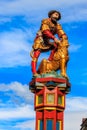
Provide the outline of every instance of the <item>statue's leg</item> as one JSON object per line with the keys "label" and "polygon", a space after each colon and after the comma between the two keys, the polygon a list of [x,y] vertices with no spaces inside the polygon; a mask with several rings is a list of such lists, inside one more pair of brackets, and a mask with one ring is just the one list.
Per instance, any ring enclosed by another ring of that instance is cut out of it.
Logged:
{"label": "statue's leg", "polygon": [[65,58],[61,58],[60,61],[60,65],[61,75],[65,77],[66,73],[65,70],[66,66],[65,68],[66,62]]}
{"label": "statue's leg", "polygon": [[46,73],[47,71],[47,60],[45,59],[43,59],[40,64],[39,68],[38,69],[39,74]]}
{"label": "statue's leg", "polygon": [[36,52],[35,50],[32,58],[31,66],[32,68],[32,72],[34,76],[37,75],[36,67],[38,58],[41,52],[40,50],[36,50]]}
{"label": "statue's leg", "polygon": [[49,61],[53,60],[54,55],[56,51],[57,47],[56,43],[52,43],[54,44],[54,49],[52,50],[48,59]]}
{"label": "statue's leg", "polygon": [[69,78],[66,72],[67,66],[67,62],[66,60],[65,69],[65,75],[66,73],[65,77],[69,80]]}
{"label": "statue's leg", "polygon": [[61,58],[60,64],[60,68],[61,74],[62,76],[68,79],[68,77],[66,73],[66,69],[67,65],[66,60],[65,58]]}

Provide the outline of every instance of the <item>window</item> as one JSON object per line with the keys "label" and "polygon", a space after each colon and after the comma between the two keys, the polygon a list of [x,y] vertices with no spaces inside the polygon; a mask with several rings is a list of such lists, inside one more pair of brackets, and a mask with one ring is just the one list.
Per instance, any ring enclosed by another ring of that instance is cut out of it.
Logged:
{"label": "window", "polygon": [[58,104],[62,106],[64,106],[64,96],[60,95],[58,95]]}
{"label": "window", "polygon": [[54,104],[54,97],[55,99],[54,95],[55,94],[47,94],[47,104]]}
{"label": "window", "polygon": [[38,95],[38,104],[42,104],[43,102],[43,95]]}
{"label": "window", "polygon": [[43,95],[41,93],[40,95],[36,95],[36,106],[42,104],[43,102]]}

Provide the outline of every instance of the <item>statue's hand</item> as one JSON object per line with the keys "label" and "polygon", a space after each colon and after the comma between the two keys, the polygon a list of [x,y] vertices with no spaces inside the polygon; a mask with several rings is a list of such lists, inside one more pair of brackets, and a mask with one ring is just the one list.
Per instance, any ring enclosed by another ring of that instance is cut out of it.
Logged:
{"label": "statue's hand", "polygon": [[54,42],[58,44],[60,41],[56,38],[54,38]]}

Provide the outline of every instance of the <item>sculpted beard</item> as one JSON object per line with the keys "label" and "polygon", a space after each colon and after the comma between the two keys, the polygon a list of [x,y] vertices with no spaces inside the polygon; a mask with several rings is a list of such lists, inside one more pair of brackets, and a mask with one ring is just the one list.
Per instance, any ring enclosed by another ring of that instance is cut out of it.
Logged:
{"label": "sculpted beard", "polygon": [[57,24],[58,18],[56,17],[51,17],[51,21],[55,24]]}

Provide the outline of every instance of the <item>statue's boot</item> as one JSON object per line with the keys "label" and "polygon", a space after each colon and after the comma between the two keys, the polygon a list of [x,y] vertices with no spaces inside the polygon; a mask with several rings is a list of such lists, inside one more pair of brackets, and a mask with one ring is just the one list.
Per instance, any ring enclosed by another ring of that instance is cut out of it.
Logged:
{"label": "statue's boot", "polygon": [[36,61],[32,61],[31,63],[33,76],[37,76],[38,75],[36,69],[36,63],[37,65]]}
{"label": "statue's boot", "polygon": [[40,54],[40,51],[38,50],[34,52],[33,57],[31,64],[33,76],[37,76],[38,74],[36,70],[37,62],[38,58]]}

